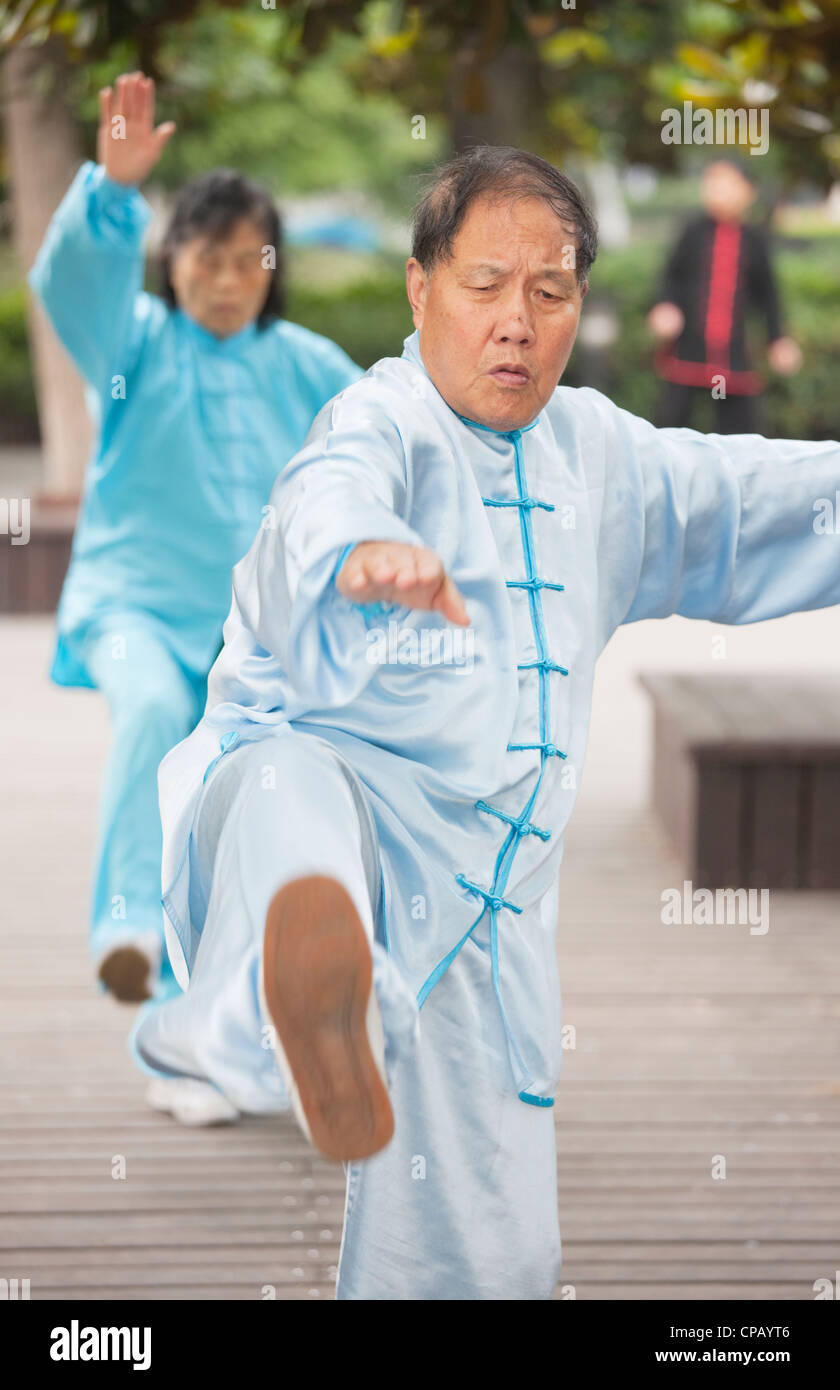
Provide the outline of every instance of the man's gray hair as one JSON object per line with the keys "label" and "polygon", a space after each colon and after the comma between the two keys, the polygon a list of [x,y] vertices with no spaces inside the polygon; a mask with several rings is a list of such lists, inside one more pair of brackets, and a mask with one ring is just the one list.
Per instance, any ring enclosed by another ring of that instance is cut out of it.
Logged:
{"label": "man's gray hair", "polygon": [[560,220],[567,224],[576,241],[575,265],[579,286],[585,284],[599,245],[597,225],[584,196],[571,180],[547,161],[526,151],[510,146],[478,145],[458,154],[434,172],[433,181],[414,210],[413,219],[412,255],[429,274],[438,263],[451,258],[454,240],[469,207],[479,197],[488,195],[496,199],[537,198],[547,202]]}

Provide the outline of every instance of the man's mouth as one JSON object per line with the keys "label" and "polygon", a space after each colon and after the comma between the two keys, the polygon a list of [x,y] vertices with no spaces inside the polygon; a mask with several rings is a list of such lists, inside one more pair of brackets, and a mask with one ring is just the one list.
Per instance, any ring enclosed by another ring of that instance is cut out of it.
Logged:
{"label": "man's mouth", "polygon": [[530,373],[522,364],[510,363],[501,363],[488,373],[498,382],[503,385],[515,387],[522,387],[530,382]]}

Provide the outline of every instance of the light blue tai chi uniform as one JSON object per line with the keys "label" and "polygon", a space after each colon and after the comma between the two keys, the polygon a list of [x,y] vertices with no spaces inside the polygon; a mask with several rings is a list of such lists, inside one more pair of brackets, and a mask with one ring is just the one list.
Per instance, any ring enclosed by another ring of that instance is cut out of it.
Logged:
{"label": "light blue tai chi uniform", "polygon": [[[255,988],[265,907],[279,884],[306,872],[334,873],[347,884],[374,939],[375,979],[386,1031],[396,1138],[374,1159],[349,1165],[339,1299],[549,1299],[560,1268],[553,1103],[561,1066],[561,1014],[555,936],[564,834],[583,767],[595,661],[618,624],[674,614],[740,624],[840,602],[840,541],[814,530],[814,501],[840,488],[840,446],[656,429],[591,389],[557,388],[544,410],[523,430],[495,431],[458,416],[431,384],[413,333],[400,359],[384,359],[327,406],[272,491],[275,528],[262,530],[236,571],[224,647],[211,673],[207,711],[194,732],[165,758],[160,774],[168,944],[186,994],[139,1019],[133,1042],[139,1060],[153,1070],[209,1078],[247,1110],[283,1108]],[[348,546],[372,538],[434,547],[466,600],[472,629],[454,629],[436,614],[348,601],[333,579]]]}
{"label": "light blue tai chi uniform", "polygon": [[85,380],[98,435],[86,477],[70,566],[61,596],[51,677],[61,685],[97,686],[107,697],[112,717],[113,745],[103,793],[91,927],[94,958],[121,937],[149,930],[162,937],[160,898],[161,837],[157,796],[157,767],[163,755],[192,729],[205,704],[206,676],[220,648],[223,621],[231,603],[231,567],[244,555],[258,530],[276,474],[302,445],[318,409],[362,372],[335,343],[283,319],[260,330],[254,322],[225,340],[217,339],[182,312],[143,290],[143,238],[152,212],[139,190],[110,181],[101,165],[85,162],[56,212],[28,280]]}

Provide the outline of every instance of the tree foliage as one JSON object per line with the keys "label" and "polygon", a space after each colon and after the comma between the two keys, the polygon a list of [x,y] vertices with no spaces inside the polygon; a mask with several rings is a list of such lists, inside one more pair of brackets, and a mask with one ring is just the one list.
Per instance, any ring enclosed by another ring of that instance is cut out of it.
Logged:
{"label": "tree foliage", "polygon": [[[331,67],[340,86],[357,97],[390,96],[403,112],[445,122],[456,145],[487,133],[487,138],[508,138],[561,160],[578,153],[674,168],[683,154],[661,140],[662,108],[688,100],[711,107],[768,108],[775,163],[790,177],[803,173],[823,183],[840,175],[840,0],[587,0],[578,7],[575,0],[260,0],[22,0],[0,0],[0,42],[8,44],[62,33],[71,52],[91,63],[128,51],[142,69],[173,84],[195,84],[199,67],[185,58],[185,72],[174,74],[170,65],[178,34],[193,33],[228,11],[228,26],[216,30],[239,36],[238,48],[223,55],[257,78],[256,101],[266,86],[268,65],[287,83]],[[208,60],[204,93],[207,129],[234,87],[248,88],[234,73],[225,82]]]}

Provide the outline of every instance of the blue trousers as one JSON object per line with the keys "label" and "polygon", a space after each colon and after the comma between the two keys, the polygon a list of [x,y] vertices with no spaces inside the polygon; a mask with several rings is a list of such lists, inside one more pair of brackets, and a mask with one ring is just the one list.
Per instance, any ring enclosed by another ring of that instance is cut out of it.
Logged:
{"label": "blue trousers", "polygon": [[[96,685],[109,702],[112,741],[102,790],[90,920],[90,947],[92,959],[98,959],[110,944],[136,933],[154,931],[163,943],[163,919],[161,903],[161,864],[162,838],[158,800],[157,774],[160,761],[173,746],[187,736],[201,715],[206,697],[206,675],[197,676],[184,670],[169,650],[160,631],[148,617],[138,611],[105,615],[86,633],[83,658]],[[162,980],[174,982],[164,946]]]}

